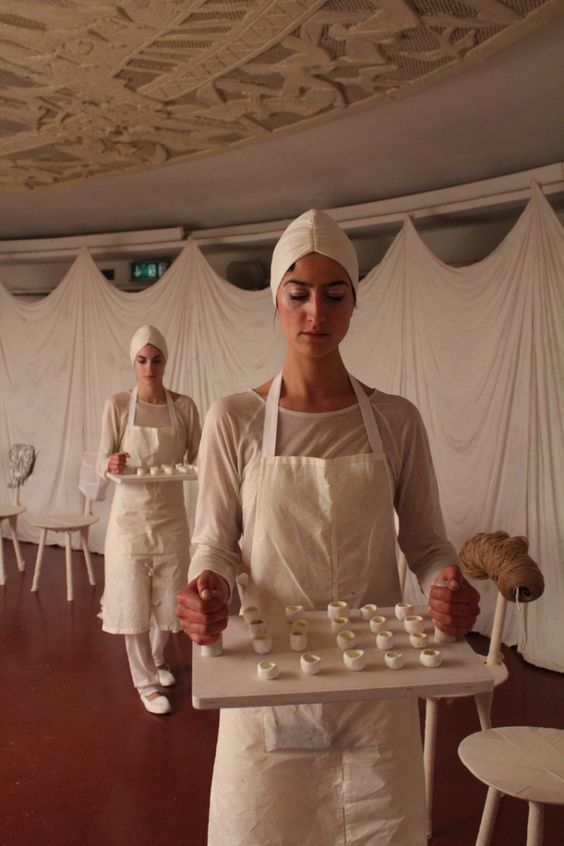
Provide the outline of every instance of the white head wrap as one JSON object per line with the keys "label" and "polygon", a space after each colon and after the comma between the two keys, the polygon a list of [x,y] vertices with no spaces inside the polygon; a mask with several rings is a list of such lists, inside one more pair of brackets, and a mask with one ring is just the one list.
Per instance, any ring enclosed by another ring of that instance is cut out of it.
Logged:
{"label": "white head wrap", "polygon": [[136,356],[140,349],[149,344],[158,349],[164,357],[165,361],[168,359],[168,348],[164,337],[160,331],[155,327],[149,324],[145,324],[137,329],[132,338],[130,344],[130,359],[132,364],[134,364]]}
{"label": "white head wrap", "polygon": [[276,303],[276,295],[280,284],[288,269],[301,258],[313,252],[319,253],[333,259],[343,267],[349,276],[355,292],[358,284],[359,271],[357,254],[352,243],[346,234],[330,216],[318,210],[309,210],[290,223],[275,246],[271,263],[270,285],[274,302]]}

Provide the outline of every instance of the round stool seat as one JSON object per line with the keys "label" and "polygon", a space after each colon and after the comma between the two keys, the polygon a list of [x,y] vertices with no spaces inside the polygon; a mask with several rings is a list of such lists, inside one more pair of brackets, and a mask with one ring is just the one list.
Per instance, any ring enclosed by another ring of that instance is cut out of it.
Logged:
{"label": "round stool seat", "polygon": [[19,515],[26,511],[26,506],[20,505],[4,504],[0,504],[0,519],[5,519]]}
{"label": "round stool seat", "polygon": [[90,526],[99,520],[98,516],[93,515],[89,515],[73,513],[62,513],[50,515],[30,515],[29,522],[34,526],[38,528],[43,528],[52,531],[75,531]]}
{"label": "round stool seat", "polygon": [[484,783],[500,792],[526,801],[547,804],[564,804],[564,730],[548,728],[523,726],[496,728],[477,732],[465,738],[458,747],[459,757],[471,773]]}

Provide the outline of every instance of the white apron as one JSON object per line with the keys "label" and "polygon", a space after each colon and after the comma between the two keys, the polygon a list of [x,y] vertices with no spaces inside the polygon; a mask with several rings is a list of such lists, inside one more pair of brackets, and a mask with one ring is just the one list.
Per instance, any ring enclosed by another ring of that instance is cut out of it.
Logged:
{"label": "white apron", "polygon": [[[391,701],[362,702],[222,710],[212,785],[208,846],[423,846],[426,842],[426,818],[420,732],[416,699],[398,699]],[[274,381],[267,397],[257,499],[256,526],[252,542],[249,589],[266,615],[283,613],[285,604],[298,603],[309,609],[322,609],[333,599],[344,599],[355,608],[368,601],[390,606],[399,600],[400,592],[396,561],[392,486],[380,436],[369,401],[362,387],[351,377],[373,453],[327,459],[275,456],[281,374]]]}
{"label": "white apron", "polygon": [[[179,626],[175,611],[176,595],[186,583],[189,558],[189,535],[184,499],[183,482],[137,483],[116,485],[105,541],[105,583],[102,614],[104,631],[123,634],[137,634],[149,631],[151,612],[161,630],[178,631]],[[126,432],[120,449],[130,454],[131,465],[149,465],[174,464],[183,460],[185,448],[171,395],[166,393],[170,424],[162,427],[146,427],[134,425],[137,391],[136,387],[131,394]]]}

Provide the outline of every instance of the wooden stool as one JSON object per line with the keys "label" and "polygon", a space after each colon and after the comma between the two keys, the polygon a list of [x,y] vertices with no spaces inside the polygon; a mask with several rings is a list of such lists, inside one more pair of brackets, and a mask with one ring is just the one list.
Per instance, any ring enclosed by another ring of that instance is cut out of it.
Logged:
{"label": "wooden stool", "polygon": [[488,846],[492,837],[499,800],[504,795],[509,795],[529,802],[529,811],[526,846],[542,846],[544,804],[564,804],[564,730],[523,726],[491,729],[474,733],[463,740],[459,746],[458,753],[463,763],[477,778],[488,786],[488,792],[477,839],[476,846]]}
{"label": "wooden stool", "polygon": [[17,535],[17,519],[20,514],[26,511],[26,507],[18,503],[14,504],[4,504],[0,503],[0,586],[6,583],[3,552],[3,540],[1,531],[2,521],[6,518],[9,522],[11,535],[15,551],[17,565],[20,572],[24,572],[25,564],[21,552]]}
{"label": "wooden stool", "polygon": [[99,519],[96,515],[89,514],[73,514],[61,514],[30,517],[30,523],[41,530],[39,545],[31,591],[37,591],[47,531],[65,532],[65,550],[66,572],[67,600],[73,602],[72,550],[71,545],[71,536],[73,532],[79,531],[81,536],[81,543],[84,554],[89,581],[92,586],[96,584],[93,571],[88,544],[88,528]]}

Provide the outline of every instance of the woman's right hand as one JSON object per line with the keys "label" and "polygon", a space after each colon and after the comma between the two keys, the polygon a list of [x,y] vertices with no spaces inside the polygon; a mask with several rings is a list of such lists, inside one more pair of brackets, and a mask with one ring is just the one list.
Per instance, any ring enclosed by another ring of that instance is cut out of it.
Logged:
{"label": "woman's right hand", "polygon": [[219,575],[211,571],[203,571],[199,576],[190,582],[177,596],[177,602],[176,613],[185,634],[198,644],[203,645],[212,643],[217,640],[220,634],[227,626],[229,611],[229,588],[227,582]]}
{"label": "woman's right hand", "polygon": [[124,471],[129,454],[125,452],[119,452],[110,455],[108,460],[108,464],[107,466],[108,472],[120,474]]}

